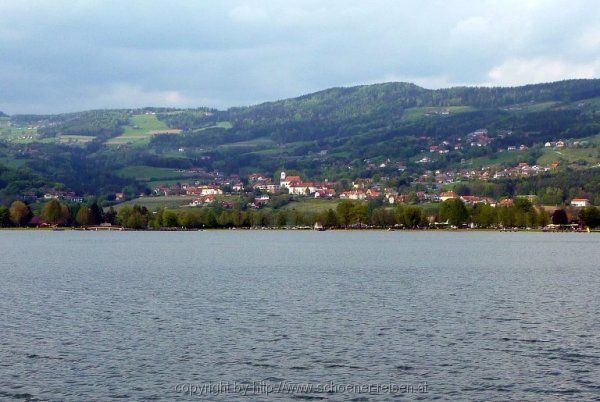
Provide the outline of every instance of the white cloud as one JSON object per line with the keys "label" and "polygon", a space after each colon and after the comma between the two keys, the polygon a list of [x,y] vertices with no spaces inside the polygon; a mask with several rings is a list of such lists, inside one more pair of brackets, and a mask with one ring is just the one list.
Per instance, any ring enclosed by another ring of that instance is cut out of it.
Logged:
{"label": "white cloud", "polygon": [[582,51],[596,54],[600,53],[600,25],[588,28],[579,36],[576,43]]}
{"label": "white cloud", "polygon": [[191,97],[184,94],[180,91],[176,90],[147,90],[138,85],[132,85],[125,83],[112,85],[112,86],[106,89],[96,87],[89,89],[92,95],[89,99],[84,101],[88,105],[85,107],[101,108],[120,107],[124,108],[131,107],[142,107],[150,105],[169,107],[191,107],[215,103],[213,99]]}
{"label": "white cloud", "polygon": [[491,81],[489,85],[508,85],[513,86],[534,83],[548,82],[566,79],[581,78],[594,78],[598,76],[600,72],[600,59],[587,63],[568,62],[563,60],[547,58],[536,58],[534,59],[510,59],[495,67],[489,71],[488,76]]}

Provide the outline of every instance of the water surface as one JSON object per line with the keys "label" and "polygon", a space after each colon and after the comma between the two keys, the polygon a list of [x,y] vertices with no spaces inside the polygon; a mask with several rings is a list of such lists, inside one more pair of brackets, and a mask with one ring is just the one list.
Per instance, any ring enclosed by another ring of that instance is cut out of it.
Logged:
{"label": "water surface", "polygon": [[[400,394],[408,399],[498,400],[597,399],[600,394],[600,236],[596,234],[493,233],[475,232],[356,232],[219,231],[162,233],[152,232],[86,232],[0,231],[0,399],[22,398],[33,400],[150,400],[197,399],[232,400],[237,394],[186,395],[177,385],[214,383],[259,384],[420,384],[427,383],[427,393]],[[269,395],[276,399],[321,398],[328,400],[396,400],[399,395],[313,392]],[[251,398],[262,401],[268,397],[259,393]]]}

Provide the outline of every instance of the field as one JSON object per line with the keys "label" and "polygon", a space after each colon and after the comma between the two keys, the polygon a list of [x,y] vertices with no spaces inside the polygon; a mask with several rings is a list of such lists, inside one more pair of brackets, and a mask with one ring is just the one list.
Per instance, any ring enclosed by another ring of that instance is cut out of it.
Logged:
{"label": "field", "polygon": [[95,137],[93,136],[70,135],[69,135],[61,135],[57,136],[57,141],[64,144],[84,144],[91,141],[95,139]]}
{"label": "field", "polygon": [[213,128],[219,128],[230,129],[232,128],[232,124],[230,122],[226,121],[220,121],[213,125],[204,127],[198,129],[194,131],[197,132]]}
{"label": "field", "polygon": [[564,163],[568,164],[573,163],[592,164],[600,162],[600,148],[564,148],[566,149],[552,150],[548,150],[536,161],[540,165],[547,165],[554,162],[558,162],[560,164]]}
{"label": "field", "polygon": [[293,202],[284,206],[282,209],[290,211],[294,210],[298,211],[302,213],[320,213],[329,209],[335,210],[340,201],[339,199],[306,199],[300,202]]}
{"label": "field", "polygon": [[530,151],[520,151],[517,150],[513,151],[504,151],[500,153],[495,154],[490,157],[482,157],[471,159],[466,161],[466,165],[460,165],[463,167],[467,167],[474,168],[487,166],[492,165],[499,165],[505,163],[511,165],[515,165],[521,162],[528,161],[531,156]]}
{"label": "field", "polygon": [[[172,196],[141,197],[134,199],[115,205],[115,209],[119,209],[127,205],[131,206],[136,205],[145,206],[148,210],[153,211],[163,207],[171,209],[186,208],[190,202],[199,197],[198,196],[178,195]],[[233,202],[239,201],[240,197],[234,195],[232,196],[225,195],[223,196],[216,196],[216,200],[225,200]]]}
{"label": "field", "polygon": [[182,130],[176,129],[169,129],[165,123],[157,119],[156,115],[150,114],[140,114],[131,117],[129,125],[124,126],[124,132],[119,136],[111,139],[106,143],[110,145],[135,144],[147,144],[154,135],[161,134],[180,134]]}
{"label": "field", "polygon": [[37,134],[37,130],[33,127],[23,126],[19,126],[11,125],[7,118],[0,118],[0,139],[5,139],[8,141],[16,143],[28,143],[39,140]]}
{"label": "field", "polygon": [[23,167],[27,165],[27,163],[31,161],[31,159],[18,159],[7,157],[0,157],[0,165],[3,165],[12,168],[18,169]]}
{"label": "field", "polygon": [[221,145],[216,148],[220,149],[243,148],[252,148],[269,147],[273,147],[277,144],[271,139],[266,137],[260,137],[252,140],[243,141],[226,144]]}
{"label": "field", "polygon": [[119,204],[114,207],[118,210],[124,206],[131,206],[136,205],[145,206],[148,210],[153,211],[161,207],[164,207],[172,209],[180,208],[185,206],[189,204],[193,199],[198,197],[192,196],[161,196],[159,197],[142,197],[127,201]]}
{"label": "field", "polygon": [[402,116],[402,120],[409,121],[413,121],[421,118],[428,117],[444,117],[448,115],[440,114],[444,111],[448,111],[450,115],[454,114],[463,113],[476,110],[475,108],[467,106],[453,106],[451,107],[419,107],[409,108],[405,110]]}

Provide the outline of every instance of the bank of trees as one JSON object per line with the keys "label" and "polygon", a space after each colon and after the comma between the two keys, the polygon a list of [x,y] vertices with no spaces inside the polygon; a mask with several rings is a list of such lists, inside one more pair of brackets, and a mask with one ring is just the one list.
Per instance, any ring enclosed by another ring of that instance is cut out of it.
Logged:
{"label": "bank of trees", "polygon": [[93,202],[89,204],[69,203],[71,204],[64,203],[54,198],[42,206],[36,205],[37,209],[33,210],[29,205],[22,201],[18,200],[13,202],[10,206],[11,207],[0,205],[0,227],[26,227],[51,226],[80,227],[98,225],[105,222],[112,223],[116,223],[116,212],[112,208],[104,212],[97,202]]}
{"label": "bank of trees", "polygon": [[318,212],[306,211],[288,206],[277,209],[266,208],[262,209],[226,209],[220,206],[199,208],[169,209],[163,208],[152,211],[141,205],[123,206],[117,211],[112,208],[104,210],[95,202],[88,204],[66,204],[54,199],[33,211],[25,202],[15,201],[9,206],[0,206],[0,227],[21,227],[47,225],[55,226],[84,227],[108,223],[138,230],[171,228],[175,229],[277,227],[277,228],[311,226],[318,222],[325,228],[403,228],[412,229],[436,227],[464,227],[468,225],[479,228],[541,228],[551,223],[562,224],[577,222],[583,227],[600,228],[600,207],[585,207],[574,214],[558,208],[551,215],[543,209],[535,206],[527,199],[516,198],[513,205],[495,207],[483,204],[468,206],[458,199],[448,200],[427,211],[417,205],[401,205],[391,206],[375,202],[341,201],[333,208]]}

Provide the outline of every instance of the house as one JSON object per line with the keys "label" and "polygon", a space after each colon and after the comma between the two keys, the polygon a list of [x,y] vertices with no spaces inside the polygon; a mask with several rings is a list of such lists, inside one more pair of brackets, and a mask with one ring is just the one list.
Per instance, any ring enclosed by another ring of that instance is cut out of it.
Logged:
{"label": "house", "polygon": [[270,197],[267,195],[261,195],[263,196],[257,197],[254,200],[254,205],[258,206],[258,207],[262,206],[266,204],[270,201]]}
{"label": "house", "polygon": [[33,216],[28,223],[28,226],[33,227],[48,227],[51,225],[50,224],[38,216]]}
{"label": "house", "polygon": [[280,190],[280,185],[276,184],[267,184],[266,187],[265,191],[268,193],[273,194],[278,193]]}
{"label": "house", "polygon": [[366,193],[367,197],[371,199],[375,199],[380,197],[381,196],[381,192],[377,191],[373,189],[368,189]]}
{"label": "house", "polygon": [[115,199],[116,201],[120,201],[124,199],[124,193],[122,192],[119,192],[115,193]]}
{"label": "house", "polygon": [[450,199],[454,199],[458,198],[456,193],[453,191],[447,191],[449,192],[444,192],[440,193],[440,200],[443,202]]}
{"label": "house", "polygon": [[360,190],[353,190],[349,191],[346,191],[340,194],[340,199],[357,200],[363,200],[367,198],[367,194],[364,192]]}
{"label": "house", "polygon": [[556,148],[564,148],[566,144],[565,143],[564,141],[560,140],[556,142]]}
{"label": "house", "polygon": [[332,198],[334,195],[335,197],[335,190],[326,188],[320,188],[314,193],[314,197],[317,198]]}
{"label": "house", "polygon": [[204,186],[191,187],[193,186],[188,186],[186,191],[187,195],[198,195],[202,196],[213,195],[222,195],[223,193],[222,188],[221,190],[218,186],[202,185]]}
{"label": "house", "polygon": [[249,174],[248,177],[249,182],[261,182],[270,181],[270,179],[266,176],[262,174],[258,173],[251,173],[253,174]]}
{"label": "house", "polygon": [[216,198],[213,196],[206,196],[204,197],[196,198],[191,201],[189,205],[190,206],[200,206],[210,204],[215,202]]}
{"label": "house", "polygon": [[581,198],[574,198],[573,200],[572,198],[570,205],[574,207],[587,207],[591,205],[589,199]]}

